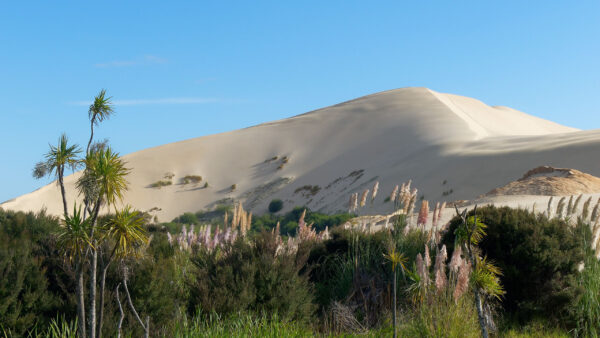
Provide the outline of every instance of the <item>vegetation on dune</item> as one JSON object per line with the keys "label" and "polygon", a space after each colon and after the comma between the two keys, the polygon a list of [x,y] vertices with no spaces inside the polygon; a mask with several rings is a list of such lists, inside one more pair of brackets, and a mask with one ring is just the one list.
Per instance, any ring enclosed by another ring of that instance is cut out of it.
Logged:
{"label": "vegetation on dune", "polygon": [[271,213],[276,213],[282,210],[283,208],[283,201],[279,199],[275,199],[271,201],[268,206],[268,211]]}
{"label": "vegetation on dune", "polygon": [[[395,187],[385,201],[393,203],[394,213],[376,232],[372,226],[349,226],[353,213],[327,215],[299,206],[282,215],[283,201],[272,200],[267,214],[257,216],[232,200],[223,200],[214,210],[183,214],[169,223],[153,224],[148,214],[140,213],[122,202],[130,169],[106,142],[93,143],[94,128],[115,112],[103,89],[89,108],[91,135],[84,157],[64,134],[34,168],[34,177],[53,175],[57,179],[63,204],[62,217],[0,210],[0,331],[5,337],[20,336],[42,337],[159,336],[187,337],[210,336],[294,336],[335,335],[440,337],[511,336],[598,336],[600,308],[600,250],[599,201],[590,213],[591,199],[582,201],[582,197],[560,200],[556,211],[540,214],[519,209],[484,207],[469,211],[456,209],[456,216],[447,225],[440,222],[446,204],[422,202],[414,218],[418,194],[409,182]],[[374,186],[351,194],[348,212],[355,212],[376,200],[380,184],[373,178]],[[83,203],[69,206],[64,187],[65,170],[84,169],[76,184]],[[320,186],[304,186],[295,191],[307,196],[318,194]],[[189,175],[180,179],[182,184],[202,182],[202,177]],[[575,222],[574,214],[583,201],[583,215]],[[161,182],[171,182],[175,174],[167,173]],[[360,177],[363,170],[348,175]],[[101,215],[101,208],[111,214]]]}
{"label": "vegetation on dune", "polygon": [[159,188],[172,185],[172,181],[168,180],[160,180],[150,184],[149,187],[154,188]]}

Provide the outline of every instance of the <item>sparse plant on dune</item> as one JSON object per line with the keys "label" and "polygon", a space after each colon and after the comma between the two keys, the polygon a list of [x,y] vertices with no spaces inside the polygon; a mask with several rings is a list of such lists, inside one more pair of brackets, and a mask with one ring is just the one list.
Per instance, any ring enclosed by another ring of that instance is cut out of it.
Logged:
{"label": "sparse plant on dune", "polygon": [[181,184],[185,185],[188,184],[197,184],[201,182],[202,180],[202,176],[196,175],[187,175],[181,178]]}

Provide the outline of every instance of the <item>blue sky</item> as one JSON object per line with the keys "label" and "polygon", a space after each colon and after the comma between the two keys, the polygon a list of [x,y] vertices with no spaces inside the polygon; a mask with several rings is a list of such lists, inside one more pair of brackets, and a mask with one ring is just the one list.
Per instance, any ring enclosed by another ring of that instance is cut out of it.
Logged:
{"label": "blue sky", "polygon": [[0,202],[27,193],[48,182],[31,179],[31,168],[64,130],[76,142],[84,145],[89,135],[86,104],[103,87],[115,99],[117,114],[98,129],[98,138],[109,138],[115,149],[123,154],[167,143],[243,127],[290,116],[379,91],[408,86],[425,86],[435,90],[477,98],[491,105],[504,105],[583,130],[600,128],[598,101],[600,86],[600,1],[363,1],[193,1],[11,2],[0,4],[0,158]]}

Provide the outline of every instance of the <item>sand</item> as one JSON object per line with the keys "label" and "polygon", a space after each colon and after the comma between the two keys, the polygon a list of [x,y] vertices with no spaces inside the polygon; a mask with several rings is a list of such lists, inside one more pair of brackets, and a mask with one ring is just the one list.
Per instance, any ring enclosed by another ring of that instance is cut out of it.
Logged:
{"label": "sand", "polygon": [[[543,165],[576,169],[600,177],[600,130],[582,131],[529,115],[507,107],[491,107],[475,99],[437,92],[424,88],[404,88],[374,94],[290,118],[220,134],[205,136],[135,152],[124,157],[132,171],[129,190],[125,196],[125,202],[143,211],[152,210],[160,221],[167,221],[184,212],[212,208],[219,202],[237,200],[246,202],[246,208],[257,214],[264,212],[271,199],[278,198],[284,200],[284,211],[301,204],[325,212],[346,211],[350,193],[371,189],[375,181],[381,182],[376,200],[360,210],[360,214],[383,214],[391,212],[392,204],[383,202],[395,185],[411,179],[421,195],[431,203],[463,199],[470,200],[520,178],[528,170]],[[1,205],[2,208],[27,211],[45,208],[51,213],[58,214],[62,211],[59,191],[54,183]],[[70,206],[77,197],[74,188],[76,174],[65,178]],[[173,174],[172,185],[158,189],[149,187],[154,182],[163,180],[166,173]],[[179,184],[185,175],[200,175],[204,179],[197,184]],[[530,197],[510,196],[511,203],[530,202]]]}

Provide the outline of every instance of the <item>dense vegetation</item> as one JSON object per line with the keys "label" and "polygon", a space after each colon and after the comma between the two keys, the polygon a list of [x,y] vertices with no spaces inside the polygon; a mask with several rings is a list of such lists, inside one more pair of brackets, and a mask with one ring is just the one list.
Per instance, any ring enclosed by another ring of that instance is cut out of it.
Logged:
{"label": "dense vegetation", "polygon": [[[428,202],[423,199],[416,222],[410,223],[402,216],[413,212],[418,192],[407,183],[396,187],[389,199],[399,213],[381,228],[340,226],[354,216],[350,214],[327,215],[299,207],[279,216],[284,204],[273,200],[266,215],[253,215],[239,203],[222,203],[213,210],[182,214],[171,222],[159,224],[150,216],[120,204],[128,185],[126,164],[106,142],[93,142],[94,128],[114,113],[110,99],[102,89],[89,108],[91,135],[84,153],[63,134],[34,168],[34,177],[54,176],[61,192],[63,211],[61,217],[0,210],[0,332],[5,336],[61,337],[140,336],[190,337],[203,336],[273,336],[349,335],[385,336],[466,337],[496,335],[565,336],[598,336],[600,307],[600,228],[598,224],[600,200],[594,209],[592,227],[586,223],[591,198],[584,205],[584,215],[577,223],[568,219],[579,202],[569,201],[567,216],[563,218],[564,197],[560,202],[554,219],[522,210],[488,207],[457,215],[448,226],[438,224],[444,204],[434,206],[432,223],[428,223]],[[64,184],[65,170],[83,168],[75,186],[83,200],[81,205],[68,205]],[[356,211],[367,203],[369,191],[351,195],[350,209]],[[304,186],[295,191],[307,196],[319,191],[319,186]],[[173,174],[167,173],[153,188],[172,183]],[[201,183],[201,176],[185,176],[181,184]],[[115,214],[101,215],[100,207],[109,207]],[[375,199],[379,183],[375,181],[370,200]]]}
{"label": "dense vegetation", "polygon": [[[479,336],[480,332],[471,292],[455,299],[452,275],[448,270],[448,287],[437,289],[433,264],[430,276],[432,283],[424,288],[418,277],[419,258],[427,251],[434,263],[442,251],[432,248],[431,234],[417,229],[407,230],[401,217],[396,223],[396,229],[370,233],[333,226],[330,239],[301,242],[297,249],[283,252],[279,236],[269,231],[255,231],[213,250],[198,246],[186,251],[168,241],[168,228],[149,223],[143,226],[152,238],[142,256],[128,259],[129,291],[141,318],[149,317],[151,336],[243,335],[248,334],[309,336],[315,333],[359,333],[374,336],[391,334],[392,267],[384,255],[394,249],[403,254],[406,270],[397,274],[399,319],[399,333],[403,336]],[[502,269],[501,281],[507,293],[494,305],[499,333],[511,336],[576,334],[584,336],[597,331],[600,267],[593,251],[585,248],[592,235],[585,224],[573,226],[559,220],[549,220],[522,210],[488,207],[478,210],[479,219],[487,223],[486,234],[479,244],[481,250]],[[0,324],[6,334],[18,336],[31,332],[38,334],[51,331],[76,331],[76,299],[72,293],[75,277],[57,246],[58,219],[47,215],[0,210],[0,266],[3,276],[0,286]],[[114,336],[121,315],[116,300],[116,288],[122,281],[122,271],[117,264],[107,270],[103,335]],[[125,308],[122,332],[140,337],[144,332],[133,314]],[[454,219],[443,239],[451,256],[458,219]],[[575,266],[584,259],[587,268],[580,274]],[[554,312],[545,306],[545,302],[553,302]],[[108,222],[114,215],[101,218],[99,222]],[[554,264],[556,269],[548,269],[547,264]]]}

